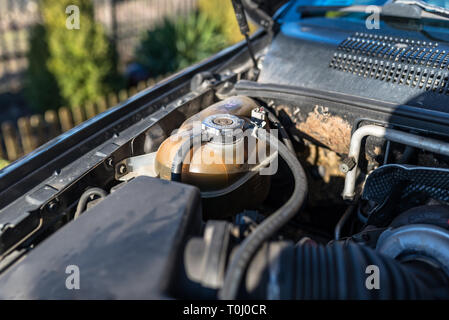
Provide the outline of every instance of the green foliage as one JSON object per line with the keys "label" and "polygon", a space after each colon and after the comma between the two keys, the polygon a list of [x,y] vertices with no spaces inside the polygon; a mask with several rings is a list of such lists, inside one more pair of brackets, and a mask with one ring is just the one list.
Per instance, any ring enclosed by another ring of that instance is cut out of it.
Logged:
{"label": "green foliage", "polygon": [[[240,32],[236,19],[234,10],[232,4],[230,0],[199,0],[198,5],[200,11],[210,19],[216,22],[219,26],[221,31],[225,36],[228,42],[232,44],[236,43],[244,39]],[[250,28],[252,32],[256,30],[256,26],[250,23]]]}
{"label": "green foliage", "polygon": [[9,162],[5,160],[0,158],[0,169],[1,169],[7,166],[8,164],[9,166]]}
{"label": "green foliage", "polygon": [[[101,26],[94,21],[93,5],[91,0],[41,0],[40,5],[43,21],[42,30],[35,31],[35,36],[30,38],[30,62],[28,87],[29,97],[36,97],[30,102],[42,109],[54,108],[64,102],[71,107],[79,106],[89,102],[95,101],[119,85],[116,69],[116,56]],[[79,7],[80,15],[80,29],[66,29],[66,21],[69,17],[65,9],[70,5],[75,5]],[[58,98],[58,91],[62,98]],[[49,90],[53,91],[50,96]],[[49,88],[44,88],[47,84]]]}
{"label": "green foliage", "polygon": [[29,37],[29,43],[31,50],[27,53],[28,67],[25,79],[25,94],[30,106],[36,111],[51,109],[55,109],[63,105],[64,101],[61,96],[58,84],[54,76],[50,71],[47,66],[50,56],[48,46],[46,40],[46,31],[43,25],[38,24],[31,29]]}
{"label": "green foliage", "polygon": [[163,22],[143,35],[141,42],[136,51],[136,60],[150,71],[151,76],[163,75],[189,66],[210,56],[226,47],[228,43],[216,23],[200,13],[193,13],[185,17],[180,17],[175,20],[166,18]]}

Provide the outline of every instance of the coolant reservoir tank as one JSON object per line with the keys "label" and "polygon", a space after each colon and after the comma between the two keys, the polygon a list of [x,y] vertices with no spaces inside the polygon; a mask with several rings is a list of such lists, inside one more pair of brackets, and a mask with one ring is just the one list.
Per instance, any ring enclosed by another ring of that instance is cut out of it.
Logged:
{"label": "coolant reservoir tank", "polygon": [[[267,196],[269,185],[269,177],[257,174],[236,190],[228,193],[224,191],[238,181],[258,163],[249,163],[248,159],[257,159],[251,156],[260,148],[267,148],[259,142],[249,144],[244,132],[252,126],[250,120],[252,111],[258,108],[257,102],[247,97],[235,96],[217,103],[203,110],[185,121],[180,127],[178,132],[167,139],[162,143],[157,152],[155,162],[155,168],[160,178],[168,180],[171,178],[171,170],[173,159],[188,135],[197,132],[202,132],[209,137],[209,141],[194,146],[185,157],[181,175],[181,181],[199,187],[204,198],[233,202],[235,208],[230,209],[230,204],[219,204],[227,208],[227,212],[239,210],[259,204]],[[220,205],[215,201],[214,206]]]}
{"label": "coolant reservoir tank", "polygon": [[[241,96],[237,96],[219,102],[203,110],[185,121],[181,126],[177,134],[173,135],[164,141],[159,148],[156,157],[156,169],[162,179],[170,180],[172,162],[177,151],[191,130],[204,131],[211,135],[211,142],[202,144],[201,148],[192,149],[191,153],[186,156],[181,177],[181,181],[198,186],[203,191],[210,191],[224,188],[238,178],[239,174],[246,172],[248,168],[245,158],[248,152],[245,147],[243,137],[238,136],[249,123],[252,110],[258,107],[254,100]],[[228,138],[227,135],[235,135],[234,139]],[[241,157],[242,151],[244,159],[235,157]]]}
{"label": "coolant reservoir tank", "polygon": [[251,116],[251,111],[259,106],[253,99],[243,96],[234,96],[236,97],[231,97],[210,106],[186,120],[179,129],[180,132],[184,131],[191,130],[195,123],[201,123],[208,117],[212,115],[221,114],[227,114],[234,115],[240,117],[244,119],[249,119]]}

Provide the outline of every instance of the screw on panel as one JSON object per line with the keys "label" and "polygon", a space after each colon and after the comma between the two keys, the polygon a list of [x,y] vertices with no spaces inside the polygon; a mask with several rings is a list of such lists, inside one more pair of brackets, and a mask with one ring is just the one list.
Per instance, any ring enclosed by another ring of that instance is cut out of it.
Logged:
{"label": "screw on panel", "polygon": [[118,169],[118,173],[122,175],[126,173],[127,172],[127,168],[125,164],[120,164],[122,165],[119,165]]}
{"label": "screw on panel", "polygon": [[340,171],[344,173],[347,173],[352,170],[356,166],[356,162],[354,158],[352,157],[348,157],[350,158],[345,158],[340,165]]}

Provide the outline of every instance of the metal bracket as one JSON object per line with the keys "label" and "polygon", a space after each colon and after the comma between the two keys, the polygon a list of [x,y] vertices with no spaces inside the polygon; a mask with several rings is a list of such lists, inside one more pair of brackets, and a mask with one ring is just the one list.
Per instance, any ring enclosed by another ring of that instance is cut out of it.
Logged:
{"label": "metal bracket", "polygon": [[127,181],[131,179],[141,175],[153,177],[158,177],[158,173],[156,172],[155,165],[156,152],[152,152],[154,153],[150,153],[138,156],[127,158],[119,162],[115,167],[115,178],[120,181]]}

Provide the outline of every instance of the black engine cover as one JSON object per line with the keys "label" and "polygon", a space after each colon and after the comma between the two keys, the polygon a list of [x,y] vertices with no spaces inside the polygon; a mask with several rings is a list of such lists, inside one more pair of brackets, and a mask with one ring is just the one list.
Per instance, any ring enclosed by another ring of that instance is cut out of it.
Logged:
{"label": "black engine cover", "polygon": [[[0,277],[0,299],[155,299],[176,296],[177,288],[184,283],[183,251],[189,237],[199,234],[201,227],[201,209],[200,194],[197,188],[183,184],[143,176],[134,179],[112,193],[101,202],[85,212],[76,220],[71,222],[47,239],[22,260]],[[80,288],[69,290],[66,286],[66,280],[72,273],[66,274],[66,268],[73,265],[79,268]]]}
{"label": "black engine cover", "polygon": [[398,105],[406,105],[449,113],[447,105],[449,96],[449,36],[440,32],[432,37],[426,36],[424,32],[399,29],[382,22],[380,30],[367,30],[363,19],[358,20],[341,18],[335,19],[317,17],[304,19],[297,22],[285,22],[280,32],[275,38],[266,56],[259,81],[263,83],[273,83],[336,92]]}

